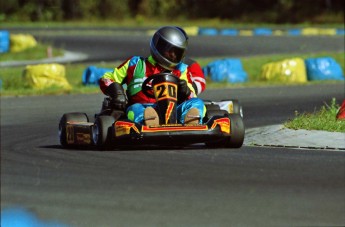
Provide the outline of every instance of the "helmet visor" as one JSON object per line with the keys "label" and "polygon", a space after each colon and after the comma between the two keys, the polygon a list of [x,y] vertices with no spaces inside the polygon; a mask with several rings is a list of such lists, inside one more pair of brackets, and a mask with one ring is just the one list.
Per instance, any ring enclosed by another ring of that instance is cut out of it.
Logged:
{"label": "helmet visor", "polygon": [[164,39],[160,38],[159,38],[157,42],[156,48],[159,53],[165,58],[172,62],[177,64],[178,63],[181,61],[184,55],[185,49],[177,47],[165,41]]}

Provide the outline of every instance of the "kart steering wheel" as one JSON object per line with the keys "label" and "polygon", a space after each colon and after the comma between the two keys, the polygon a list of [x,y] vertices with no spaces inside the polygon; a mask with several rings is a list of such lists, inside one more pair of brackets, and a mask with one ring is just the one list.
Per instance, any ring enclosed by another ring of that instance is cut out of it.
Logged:
{"label": "kart steering wheel", "polygon": [[145,79],[145,80],[142,85],[142,92],[147,96],[150,98],[155,98],[154,94],[153,93],[153,85],[156,80],[161,80],[162,82],[167,81],[175,82],[176,81],[178,82],[180,79],[175,75],[169,72],[162,72],[164,73],[160,73],[152,75]]}

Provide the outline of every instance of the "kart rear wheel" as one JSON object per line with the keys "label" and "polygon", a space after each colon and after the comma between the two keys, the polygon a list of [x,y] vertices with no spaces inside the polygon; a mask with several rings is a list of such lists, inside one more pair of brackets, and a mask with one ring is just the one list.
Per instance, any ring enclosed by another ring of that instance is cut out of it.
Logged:
{"label": "kart rear wheel", "polygon": [[239,101],[236,99],[232,99],[234,100],[221,100],[224,101],[232,101],[233,105],[233,112],[229,114],[240,114],[240,115],[243,119],[243,113],[242,106],[241,106]]}
{"label": "kart rear wheel", "polygon": [[66,128],[67,122],[73,122],[71,121],[78,122],[89,122],[89,119],[86,113],[81,113],[75,112],[77,113],[68,113],[64,114],[60,120],[59,127],[59,134],[60,142],[62,146],[67,148],[69,147],[73,147],[73,145],[67,143],[67,135]]}
{"label": "kart rear wheel", "polygon": [[240,114],[231,114],[229,115],[231,127],[231,134],[230,138],[226,141],[226,147],[231,148],[239,148],[243,145],[245,133],[245,127],[243,121],[243,119]]}
{"label": "kart rear wheel", "polygon": [[111,128],[114,122],[115,122],[115,118],[112,116],[104,116],[106,115],[97,117],[94,125],[92,131],[92,136],[93,142],[100,150],[104,150],[108,148],[110,144],[111,140],[111,137],[112,133]]}

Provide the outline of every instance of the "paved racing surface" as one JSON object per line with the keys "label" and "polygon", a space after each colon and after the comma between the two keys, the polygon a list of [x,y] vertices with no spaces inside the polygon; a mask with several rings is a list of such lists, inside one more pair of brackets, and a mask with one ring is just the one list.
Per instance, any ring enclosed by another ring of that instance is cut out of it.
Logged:
{"label": "paved racing surface", "polygon": [[[221,56],[226,57],[232,56],[233,57],[248,56],[258,54],[299,53],[327,51],[325,50],[340,51],[344,46],[343,37],[310,37],[308,38],[302,37],[231,37],[217,36],[213,37],[203,36],[191,37],[188,52],[188,56],[199,57],[206,56],[213,57],[217,57]],[[90,45],[90,37],[76,37],[72,36],[66,37],[59,36],[53,39],[57,46],[61,46],[73,51],[80,51],[88,54],[90,62],[118,60],[122,60],[127,58],[132,55],[140,55],[145,56],[149,53],[149,49],[150,36],[130,36],[123,38],[123,36],[113,36],[91,37],[95,43]],[[44,37],[43,40],[50,39],[50,37]],[[323,45],[329,42],[329,45],[325,46]],[[334,43],[329,41],[333,39]]]}
{"label": "paved racing surface", "polygon": [[[345,224],[345,155],[344,151],[258,147],[247,145],[239,149],[205,149],[199,146],[185,148],[155,149],[133,149],[102,152],[90,150],[65,150],[60,147],[58,139],[58,122],[63,113],[75,111],[86,112],[93,120],[93,114],[99,111],[103,97],[100,93],[90,95],[70,95],[39,97],[1,98],[1,209],[19,205],[34,213],[42,220],[53,220],[71,226],[283,226],[339,226]],[[319,108],[334,97],[340,100],[344,98],[344,83],[328,85],[298,86],[287,87],[207,90],[201,97],[206,99],[217,100],[229,98],[238,98],[243,104],[246,128],[250,128],[281,123],[294,116],[294,110],[311,112]],[[337,45],[344,47],[344,41],[335,37],[327,37],[321,48]],[[279,40],[272,39],[271,46],[284,48]],[[316,38],[301,38],[306,43],[320,42]],[[249,48],[245,37],[242,41],[242,50]],[[216,45],[211,37],[209,45]],[[319,43],[309,44],[318,47]]]}
{"label": "paved racing surface", "polygon": [[[123,60],[132,55],[139,55],[146,56],[149,52],[149,44],[151,36],[149,36],[147,30],[143,29],[103,29],[94,28],[91,32],[81,28],[76,28],[72,30],[69,28],[57,31],[47,28],[43,29],[27,28],[25,31],[11,28],[9,31],[15,33],[29,33],[35,35],[37,40],[47,42],[57,47],[63,48],[72,51],[86,53],[89,57],[89,62]],[[206,56],[213,57],[236,57],[268,54],[291,53],[291,54],[306,53],[329,51],[339,51],[344,50],[344,36],[311,36],[307,37],[303,36],[239,36],[190,36],[188,51],[187,55],[194,57],[202,57]]]}

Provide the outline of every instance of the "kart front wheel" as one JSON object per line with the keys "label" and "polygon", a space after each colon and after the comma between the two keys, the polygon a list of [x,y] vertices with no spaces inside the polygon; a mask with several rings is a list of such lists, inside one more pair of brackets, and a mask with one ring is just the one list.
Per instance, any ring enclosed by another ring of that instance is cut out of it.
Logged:
{"label": "kart front wheel", "polygon": [[103,150],[108,148],[110,144],[111,140],[111,135],[112,133],[111,128],[113,124],[115,121],[114,117],[110,116],[104,116],[106,115],[97,117],[94,125],[92,131],[92,136],[93,142],[99,149]]}
{"label": "kart front wheel", "polygon": [[60,120],[59,125],[59,134],[60,142],[63,147],[71,147],[74,146],[70,144],[69,145],[67,135],[68,137],[67,128],[67,122],[89,122],[88,116],[84,113],[80,113],[76,112],[77,113],[68,113],[64,114]]}

